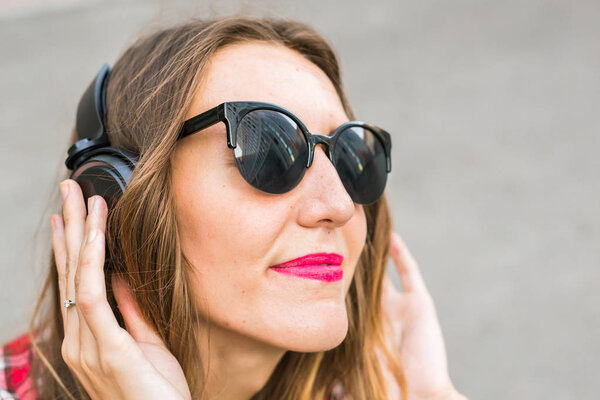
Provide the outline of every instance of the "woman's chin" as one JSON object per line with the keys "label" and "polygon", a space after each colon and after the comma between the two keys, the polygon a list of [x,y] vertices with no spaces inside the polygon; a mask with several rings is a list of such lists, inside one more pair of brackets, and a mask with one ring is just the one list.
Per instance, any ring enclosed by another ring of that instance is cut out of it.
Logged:
{"label": "woman's chin", "polygon": [[345,339],[348,329],[348,321],[345,313],[340,316],[336,316],[323,319],[313,319],[302,324],[286,324],[282,322],[282,326],[286,326],[287,329],[274,337],[276,346],[287,350],[299,352],[316,352],[329,350],[338,346]]}
{"label": "woman's chin", "polygon": [[299,352],[317,352],[330,350],[336,347],[342,343],[345,338],[347,333],[347,329],[341,334],[334,334],[330,333],[327,337],[321,338],[316,338],[288,345],[288,350]]}

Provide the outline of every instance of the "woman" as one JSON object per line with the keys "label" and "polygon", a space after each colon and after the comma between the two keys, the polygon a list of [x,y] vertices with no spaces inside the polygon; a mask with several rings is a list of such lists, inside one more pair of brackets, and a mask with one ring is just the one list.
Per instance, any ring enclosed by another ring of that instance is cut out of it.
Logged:
{"label": "woman", "polygon": [[[443,340],[432,301],[413,258],[399,236],[393,233],[385,197],[371,190],[378,184],[368,181],[350,183],[343,164],[356,145],[378,146],[380,154],[390,155],[381,129],[344,129],[354,117],[342,88],[337,58],[327,43],[307,25],[287,20],[235,17],[213,20],[194,20],[139,38],[115,63],[107,83],[105,127],[111,144],[140,155],[127,189],[110,211],[102,196],[89,197],[87,208],[80,186],[70,178],[61,183],[62,213],[51,216],[53,253],[47,280],[28,335],[4,348],[4,358],[11,371],[0,385],[20,398],[165,399],[463,399],[449,379]],[[234,127],[224,125],[223,108],[231,115],[245,107],[257,107],[253,100],[275,106],[257,111]],[[266,146],[287,156],[293,165],[271,164],[271,152],[263,160],[249,150]],[[404,293],[397,292],[384,272],[389,253],[402,277]],[[207,123],[182,133],[194,116]],[[319,135],[313,148],[305,143],[308,132]],[[337,132],[339,139],[329,161],[329,144]],[[377,161],[367,158],[356,161],[364,168]],[[283,178],[275,173],[284,167],[288,174]],[[227,147],[230,140],[237,141],[233,150]],[[295,143],[280,135],[294,136]]]}

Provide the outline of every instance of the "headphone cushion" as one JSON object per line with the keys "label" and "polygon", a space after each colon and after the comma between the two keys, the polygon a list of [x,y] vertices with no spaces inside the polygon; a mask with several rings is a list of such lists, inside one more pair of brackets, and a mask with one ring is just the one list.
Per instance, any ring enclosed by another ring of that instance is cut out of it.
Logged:
{"label": "headphone cushion", "polygon": [[109,147],[103,147],[92,152],[82,161],[72,173],[70,178],[78,182],[82,190],[87,209],[87,199],[95,195],[99,195],[103,197],[107,203],[109,210],[113,207],[124,192],[130,180],[131,175],[135,167],[137,159],[136,155],[126,150]]}

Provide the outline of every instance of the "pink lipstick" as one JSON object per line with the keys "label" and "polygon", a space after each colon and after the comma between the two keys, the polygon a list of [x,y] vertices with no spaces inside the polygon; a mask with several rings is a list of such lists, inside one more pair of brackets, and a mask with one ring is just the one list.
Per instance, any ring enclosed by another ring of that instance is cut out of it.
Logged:
{"label": "pink lipstick", "polygon": [[327,282],[332,282],[341,280],[343,276],[343,271],[341,267],[343,260],[343,256],[335,253],[314,253],[279,264],[269,267],[273,270],[277,272],[302,278],[319,280]]}

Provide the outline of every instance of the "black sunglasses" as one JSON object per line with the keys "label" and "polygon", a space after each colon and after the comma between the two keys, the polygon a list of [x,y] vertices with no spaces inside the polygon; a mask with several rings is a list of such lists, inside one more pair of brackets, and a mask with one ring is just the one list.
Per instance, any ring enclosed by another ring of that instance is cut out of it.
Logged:
{"label": "black sunglasses", "polygon": [[345,188],[355,203],[366,205],[376,202],[382,194],[386,186],[387,175],[391,170],[391,135],[381,128],[358,121],[349,121],[338,127],[331,136],[311,134],[299,118],[284,108],[270,103],[247,101],[235,101],[223,103],[185,121],[177,139],[180,139],[219,122],[224,122],[227,129],[227,146],[232,149],[237,167],[244,179],[254,187],[266,193],[277,194],[288,192],[298,185],[313,160],[316,144],[325,144],[328,149],[328,157],[336,169]]}

